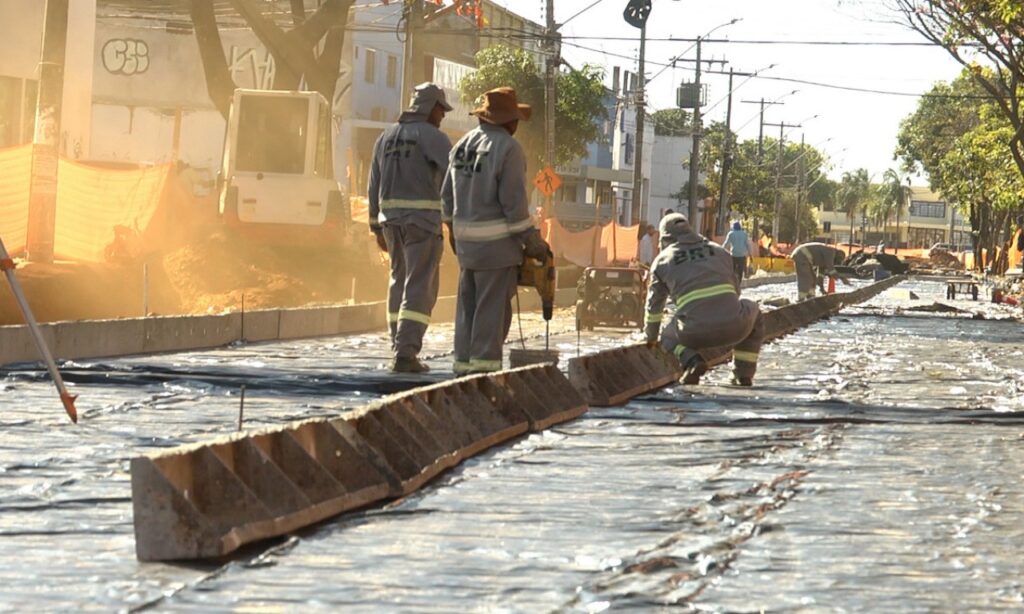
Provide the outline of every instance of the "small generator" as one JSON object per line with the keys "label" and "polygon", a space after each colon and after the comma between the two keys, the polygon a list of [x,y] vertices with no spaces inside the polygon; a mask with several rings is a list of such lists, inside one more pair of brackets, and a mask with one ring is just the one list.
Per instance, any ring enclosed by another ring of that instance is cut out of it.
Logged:
{"label": "small generator", "polygon": [[584,270],[577,287],[576,320],[578,330],[592,330],[596,327],[629,328],[644,328],[644,304],[646,297],[648,271],[644,269],[620,267],[589,267]]}

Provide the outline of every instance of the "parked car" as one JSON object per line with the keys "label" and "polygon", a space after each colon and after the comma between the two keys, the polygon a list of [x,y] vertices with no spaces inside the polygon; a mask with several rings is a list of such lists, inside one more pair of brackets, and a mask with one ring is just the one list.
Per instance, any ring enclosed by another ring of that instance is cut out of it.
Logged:
{"label": "parked car", "polygon": [[960,253],[973,253],[973,246],[969,244],[955,244],[940,242],[933,244],[929,250],[929,257],[940,251],[943,251],[953,253],[955,252]]}

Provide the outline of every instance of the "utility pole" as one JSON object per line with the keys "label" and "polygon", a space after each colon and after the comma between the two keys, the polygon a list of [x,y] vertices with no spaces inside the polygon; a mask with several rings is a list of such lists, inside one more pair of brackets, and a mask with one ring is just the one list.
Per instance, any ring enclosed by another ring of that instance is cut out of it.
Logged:
{"label": "utility pole", "polygon": [[[546,32],[545,45],[546,49],[545,82],[545,160],[548,167],[555,168],[555,138],[556,88],[556,80],[559,63],[559,51],[556,37],[557,25],[554,18],[554,0],[546,0]],[[552,196],[546,196],[546,215],[551,216]]]}
{"label": "utility pole", "polygon": [[633,182],[633,189],[631,205],[631,214],[646,220],[645,212],[641,210],[643,183],[643,157],[645,122],[645,91],[646,87],[645,64],[646,30],[646,21],[640,29],[640,43],[637,80],[638,86],[635,92],[636,116],[636,131],[634,157]]}
{"label": "utility pole", "polygon": [[732,163],[731,140],[731,129],[733,86],[734,69],[730,68],[728,85],[729,89],[728,94],[726,121],[723,149],[723,155],[719,203],[719,212],[717,228],[717,234],[722,235],[726,234],[728,207],[728,181]]}
{"label": "utility pole", "polygon": [[418,84],[417,78],[420,72],[415,69],[415,62],[420,60],[421,56],[415,52],[419,32],[424,20],[424,13],[423,0],[406,0],[407,5],[405,27],[405,36],[402,81],[402,88],[399,100],[400,105],[399,112],[404,110],[414,87]]}
{"label": "utility pole", "polygon": [[801,139],[800,154],[798,160],[798,174],[794,218],[794,244],[800,243],[800,217],[802,198],[804,188],[806,168],[805,165],[805,136],[802,132]]}
{"label": "utility pole", "polygon": [[46,0],[43,35],[30,175],[30,191],[26,241],[28,258],[32,262],[49,263],[53,262],[57,194],[58,152],[62,106],[65,58],[68,24],[69,0]]}
{"label": "utility pole", "polygon": [[690,185],[688,217],[691,223],[695,223],[697,211],[699,160],[699,147],[701,132],[701,106],[702,98],[701,83],[702,65],[701,60],[702,38],[697,38],[696,43],[696,61],[695,84],[697,99],[693,114],[693,129],[689,181]]}
{"label": "utility pole", "polygon": [[778,242],[779,238],[779,220],[781,208],[781,187],[782,165],[784,150],[785,127],[794,128],[802,127],[801,125],[787,124],[783,122],[779,124],[766,123],[765,126],[778,126],[780,130],[776,166],[775,191],[775,197],[772,226],[772,238],[774,242]]}

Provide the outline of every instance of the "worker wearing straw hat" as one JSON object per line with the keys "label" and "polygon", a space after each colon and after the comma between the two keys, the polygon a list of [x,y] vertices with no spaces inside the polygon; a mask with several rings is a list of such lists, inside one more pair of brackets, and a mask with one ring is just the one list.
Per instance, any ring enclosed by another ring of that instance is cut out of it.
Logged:
{"label": "worker wearing straw hat", "polygon": [[449,225],[450,237],[460,265],[460,275],[456,309],[454,370],[458,373],[495,371],[501,369],[503,344],[512,320],[511,298],[515,295],[519,267],[525,256],[542,258],[550,251],[530,218],[526,176],[527,161],[523,148],[513,137],[520,122],[530,119],[531,106],[519,103],[513,88],[502,87],[484,93],[482,105],[471,113],[479,119],[479,126],[468,133],[453,147],[442,190],[442,220]]}

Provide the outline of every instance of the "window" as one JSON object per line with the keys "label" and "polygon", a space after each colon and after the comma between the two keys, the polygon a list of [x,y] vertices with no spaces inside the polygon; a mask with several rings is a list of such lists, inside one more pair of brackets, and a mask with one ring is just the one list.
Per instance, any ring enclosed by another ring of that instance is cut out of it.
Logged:
{"label": "window", "polygon": [[305,163],[309,99],[303,98],[252,95],[241,98],[237,137],[236,169],[243,171],[300,174],[304,173]]}
{"label": "window", "polygon": [[910,215],[918,217],[936,218],[941,219],[946,217],[946,204],[942,202],[912,201],[910,208]]}
{"label": "window", "polygon": [[632,164],[634,155],[633,135],[630,133],[625,134],[625,164]]}
{"label": "window", "polygon": [[37,86],[36,81],[10,77],[0,76],[0,147],[5,147],[19,145],[30,142],[33,136],[33,132]]}
{"label": "window", "polygon": [[393,89],[397,87],[397,71],[398,67],[397,62],[397,57],[393,55],[387,55],[386,78],[386,86]]}
{"label": "window", "polygon": [[376,83],[376,62],[377,52],[372,49],[365,49],[364,79],[368,83]]}

